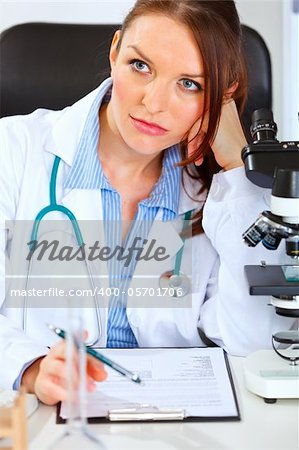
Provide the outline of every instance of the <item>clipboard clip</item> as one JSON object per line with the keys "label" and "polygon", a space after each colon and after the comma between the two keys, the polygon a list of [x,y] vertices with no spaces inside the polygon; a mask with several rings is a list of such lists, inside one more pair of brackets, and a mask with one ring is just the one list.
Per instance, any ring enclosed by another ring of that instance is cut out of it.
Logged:
{"label": "clipboard clip", "polygon": [[152,421],[159,420],[157,421],[178,420],[184,420],[185,416],[185,410],[180,408],[161,408],[148,404],[142,404],[131,408],[113,409],[108,411],[108,419],[111,421]]}

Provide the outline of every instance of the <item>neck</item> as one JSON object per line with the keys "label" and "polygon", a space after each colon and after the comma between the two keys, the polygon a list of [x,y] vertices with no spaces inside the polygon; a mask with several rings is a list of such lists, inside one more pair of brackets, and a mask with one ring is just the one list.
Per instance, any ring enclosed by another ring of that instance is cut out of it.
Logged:
{"label": "neck", "polygon": [[98,148],[98,156],[101,162],[104,171],[109,178],[109,173],[115,173],[115,168],[117,168],[118,177],[127,177],[131,179],[136,179],[142,177],[158,179],[161,173],[163,155],[162,151],[156,154],[147,155],[143,155],[137,152],[126,144],[119,133],[116,129],[110,117],[109,110],[109,104],[102,106],[99,113],[100,127],[100,138]]}

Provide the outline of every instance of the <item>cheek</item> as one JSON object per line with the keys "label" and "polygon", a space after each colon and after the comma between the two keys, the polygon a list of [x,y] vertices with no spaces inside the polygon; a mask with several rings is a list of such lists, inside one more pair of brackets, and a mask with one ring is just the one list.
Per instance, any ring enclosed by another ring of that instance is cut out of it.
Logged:
{"label": "cheek", "polygon": [[132,81],[128,73],[124,71],[117,71],[113,79],[113,92],[114,100],[117,104],[120,110],[128,107],[136,102],[138,97],[136,86]]}
{"label": "cheek", "polygon": [[119,103],[123,103],[125,100],[127,96],[126,92],[127,90],[125,81],[122,77],[118,76],[117,76],[113,78],[113,93],[114,97],[118,104]]}
{"label": "cheek", "polygon": [[192,102],[186,102],[182,105],[176,108],[175,115],[175,121],[177,129],[178,134],[182,137],[190,130],[196,121],[200,119],[203,113],[203,101],[199,100]]}

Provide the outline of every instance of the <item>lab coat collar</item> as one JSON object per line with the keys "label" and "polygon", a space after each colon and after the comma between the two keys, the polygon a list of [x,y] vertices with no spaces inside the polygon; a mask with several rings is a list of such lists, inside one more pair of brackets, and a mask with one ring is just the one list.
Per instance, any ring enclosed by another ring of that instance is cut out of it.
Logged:
{"label": "lab coat collar", "polygon": [[61,116],[53,126],[51,135],[49,135],[46,143],[45,150],[59,157],[67,164],[71,166],[75,156],[88,114],[95,100],[99,95],[99,105],[112,84],[112,79],[108,78],[98,87],[86,96],[81,99],[73,105],[59,112]]}
{"label": "lab coat collar", "polygon": [[189,211],[197,210],[201,209],[204,203],[206,197],[206,193],[201,193],[203,194],[198,195],[200,188],[200,183],[198,179],[193,179],[187,174],[185,170],[182,171],[182,176],[180,196],[178,214],[182,215]]}

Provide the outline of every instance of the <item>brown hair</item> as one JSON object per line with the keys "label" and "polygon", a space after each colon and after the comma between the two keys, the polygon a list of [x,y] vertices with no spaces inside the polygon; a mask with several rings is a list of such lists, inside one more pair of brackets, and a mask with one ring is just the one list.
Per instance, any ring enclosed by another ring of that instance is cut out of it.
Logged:
{"label": "brown hair", "polygon": [[[136,18],[148,14],[162,14],[172,18],[187,26],[193,33],[203,58],[205,78],[205,86],[204,107],[202,120],[209,109],[209,122],[206,134],[197,151],[187,158],[187,139],[180,143],[183,160],[181,164],[192,178],[200,180],[200,188],[198,194],[209,191],[213,175],[222,168],[217,164],[210,146],[217,132],[224,95],[228,88],[237,82],[238,86],[233,95],[239,114],[242,112],[246,99],[247,89],[247,81],[245,64],[242,49],[242,38],[241,27],[234,0],[137,0],[134,6],[124,20],[122,27],[122,36]],[[196,214],[193,226],[193,234],[203,233],[202,224],[202,209]],[[192,163],[201,156],[203,156],[203,164],[198,167],[188,164]],[[118,45],[121,46],[121,37]]]}

